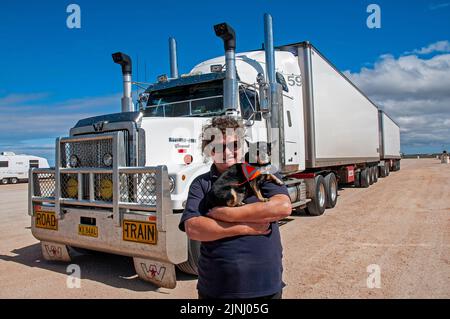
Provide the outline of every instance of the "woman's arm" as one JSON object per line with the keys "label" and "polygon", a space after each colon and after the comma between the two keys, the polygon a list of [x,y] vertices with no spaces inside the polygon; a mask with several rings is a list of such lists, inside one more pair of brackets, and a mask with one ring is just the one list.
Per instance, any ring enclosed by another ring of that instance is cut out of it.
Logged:
{"label": "woman's arm", "polygon": [[259,202],[248,204],[238,207],[214,207],[207,215],[219,221],[230,222],[240,222],[263,223],[268,223],[280,220],[290,215],[292,211],[292,208],[290,200],[288,196],[283,194],[279,194],[272,196],[268,202]]}
{"label": "woman's arm", "polygon": [[187,235],[190,239],[203,242],[214,241],[224,238],[242,235],[265,235],[270,233],[269,223],[233,223],[216,220],[208,217],[200,216],[191,218],[185,221],[184,224]]}

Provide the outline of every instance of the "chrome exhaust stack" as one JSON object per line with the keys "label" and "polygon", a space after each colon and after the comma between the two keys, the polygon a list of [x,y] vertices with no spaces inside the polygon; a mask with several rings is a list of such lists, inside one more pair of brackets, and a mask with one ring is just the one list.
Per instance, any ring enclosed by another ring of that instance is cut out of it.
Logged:
{"label": "chrome exhaust stack", "polygon": [[122,112],[134,112],[134,106],[132,100],[131,94],[132,88],[131,90],[132,78],[132,63],[131,58],[127,55],[121,52],[115,52],[112,56],[114,63],[121,65],[122,70],[123,82],[123,96],[121,100]]}
{"label": "chrome exhaust stack", "polygon": [[281,113],[282,109],[282,87],[276,80],[275,57],[272,19],[271,15],[266,13],[264,16],[264,24],[265,42],[264,47],[265,51],[266,71],[266,76],[269,88],[268,92],[269,106],[269,113],[263,113],[267,126],[267,139],[271,146],[271,164],[281,170],[281,166],[284,158],[284,149],[283,122],[283,118]]}
{"label": "chrome exhaust stack", "polygon": [[225,52],[226,74],[224,82],[224,109],[230,114],[236,114],[238,107],[238,87],[236,67],[235,48],[236,50],[236,39],[235,32],[231,26],[226,23],[222,23],[214,26],[215,34],[223,40]]}
{"label": "chrome exhaust stack", "polygon": [[169,39],[169,45],[170,65],[170,69],[171,79],[175,79],[179,77],[178,70],[177,51],[177,46],[175,38],[171,37]]}

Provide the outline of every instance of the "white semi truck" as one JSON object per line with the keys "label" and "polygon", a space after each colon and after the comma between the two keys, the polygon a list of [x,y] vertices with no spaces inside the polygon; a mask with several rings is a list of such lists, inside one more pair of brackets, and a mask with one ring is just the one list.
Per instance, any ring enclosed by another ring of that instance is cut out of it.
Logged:
{"label": "white semi truck", "polygon": [[160,76],[157,83],[151,84],[139,98],[139,108],[135,111],[131,98],[131,59],[123,53],[113,53],[113,60],[122,66],[124,89],[121,113],[104,115],[80,120],[70,131],[69,137],[57,138],[55,167],[51,169],[33,169],[29,193],[29,209],[33,235],[40,240],[45,259],[71,261],[71,247],[101,251],[133,257],[135,268],[140,277],[158,286],[171,288],[176,286],[175,266],[188,273],[196,274],[199,245],[177,229],[191,182],[198,176],[208,171],[212,163],[205,163],[200,148],[202,126],[215,115],[228,114],[246,120],[248,142],[269,141],[272,146],[271,163],[278,167],[288,189],[293,208],[303,208],[311,215],[322,215],[326,208],[334,207],[338,199],[338,184],[354,184],[358,187],[366,187],[375,182],[386,161],[381,161],[378,115],[378,108],[347,78],[340,72],[309,42],[304,42],[274,47],[271,15],[265,15],[265,49],[235,54],[236,40],[234,30],[225,23],[214,26],[215,34],[224,41],[225,56],[207,60],[194,67],[189,74],[178,76],[175,40],[170,39],[171,77]]}

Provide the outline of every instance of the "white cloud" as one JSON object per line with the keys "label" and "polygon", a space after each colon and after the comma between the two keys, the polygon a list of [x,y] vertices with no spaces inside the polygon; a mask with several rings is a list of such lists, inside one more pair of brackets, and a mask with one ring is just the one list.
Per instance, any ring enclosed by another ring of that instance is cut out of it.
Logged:
{"label": "white cloud", "polygon": [[450,3],[443,3],[439,4],[432,4],[429,6],[429,10],[431,10],[431,11],[440,9],[445,8],[450,6]]}
{"label": "white cloud", "polygon": [[[444,145],[450,146],[450,54],[438,54],[428,59],[422,58],[415,55],[407,55],[396,58],[391,55],[382,55],[372,68],[362,68],[359,72],[353,73],[348,71],[343,72],[348,76],[378,105],[394,118],[401,125],[402,137],[402,147],[407,148],[421,146],[435,147],[438,152]],[[448,41],[442,41],[430,45],[414,52],[426,52],[430,50],[437,51],[445,48],[441,43],[448,45]]]}
{"label": "white cloud", "polygon": [[433,53],[436,52],[450,52],[450,45],[449,41],[438,41],[420,49],[417,49],[410,52],[406,52],[405,54],[412,54],[410,53],[422,55]]}
{"label": "white cloud", "polygon": [[44,93],[35,93],[31,94],[11,94],[0,98],[0,151],[13,151],[17,153],[30,153],[46,157],[51,160],[54,153],[54,144],[47,142],[42,142],[42,139],[54,140],[55,137],[68,135],[70,129],[80,119],[107,113],[111,113],[120,112],[120,93],[105,96],[93,97],[88,97],[80,99],[72,99],[55,103],[48,103],[48,94]]}

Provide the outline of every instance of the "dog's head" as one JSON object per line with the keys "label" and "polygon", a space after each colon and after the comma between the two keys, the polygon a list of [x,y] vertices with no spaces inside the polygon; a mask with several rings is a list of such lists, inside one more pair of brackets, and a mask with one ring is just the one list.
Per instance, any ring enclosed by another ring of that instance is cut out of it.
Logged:
{"label": "dog's head", "polygon": [[246,142],[248,146],[248,151],[245,155],[245,161],[250,164],[253,165],[264,166],[270,164],[271,148],[271,144],[266,142],[259,142],[253,143],[246,141]]}

